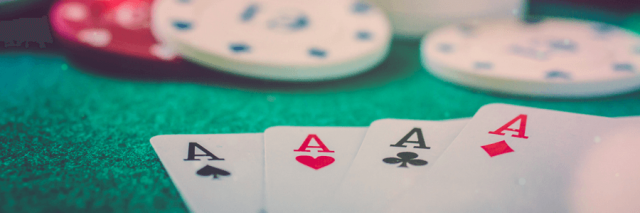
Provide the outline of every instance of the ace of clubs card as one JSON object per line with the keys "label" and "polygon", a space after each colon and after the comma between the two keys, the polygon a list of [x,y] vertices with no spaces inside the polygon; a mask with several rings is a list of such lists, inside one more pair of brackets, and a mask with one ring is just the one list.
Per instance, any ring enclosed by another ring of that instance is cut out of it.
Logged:
{"label": "ace of clubs card", "polygon": [[374,212],[384,208],[388,203],[387,201],[396,196],[419,181],[418,177],[430,168],[467,123],[469,119],[460,119],[445,121],[427,121],[413,120],[381,119],[372,123],[368,129],[367,133],[358,153],[344,179],[337,191],[332,202],[326,208],[328,212]]}

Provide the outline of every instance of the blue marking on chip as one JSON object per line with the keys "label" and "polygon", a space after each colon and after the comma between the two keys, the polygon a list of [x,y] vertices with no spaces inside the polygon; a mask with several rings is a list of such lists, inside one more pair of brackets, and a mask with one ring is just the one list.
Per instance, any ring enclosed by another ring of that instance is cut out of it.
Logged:
{"label": "blue marking on chip", "polygon": [[468,35],[474,32],[472,31],[475,31],[476,27],[474,25],[466,23],[465,23],[458,25],[458,29],[465,35]]}
{"label": "blue marking on chip", "polygon": [[438,45],[438,50],[443,53],[449,53],[453,51],[453,46],[450,44],[446,43],[442,43]]}
{"label": "blue marking on chip", "polygon": [[544,20],[544,18],[540,17],[535,17],[529,16],[527,17],[526,17],[522,20],[525,24],[529,24],[530,25],[542,23]]}
{"label": "blue marking on chip", "polygon": [[359,1],[356,1],[352,7],[352,11],[355,13],[364,13],[370,10],[371,6],[369,4]]}
{"label": "blue marking on chip", "polygon": [[560,79],[571,80],[571,74],[567,72],[555,70],[553,70],[546,73],[545,79]]}
{"label": "blue marking on chip", "polygon": [[614,72],[615,71],[631,72],[635,72],[635,69],[633,65],[628,63],[617,63],[613,65]]}
{"label": "blue marking on chip", "polygon": [[243,22],[247,22],[253,19],[253,18],[258,11],[259,7],[255,4],[251,4],[243,11],[241,15],[241,19]]}
{"label": "blue marking on chip", "polygon": [[550,46],[555,49],[563,50],[568,51],[575,51],[576,47],[577,46],[575,42],[567,39],[562,39],[558,40],[554,40],[550,42]]}
{"label": "blue marking on chip", "polygon": [[313,48],[309,49],[309,55],[314,56],[312,57],[325,58],[327,53],[325,52],[327,51],[316,48]]}
{"label": "blue marking on chip", "polygon": [[178,0],[178,2],[183,3],[190,3],[190,0]]}
{"label": "blue marking on chip", "polygon": [[269,29],[288,31],[289,32],[298,31],[307,28],[309,25],[309,19],[306,14],[300,11],[292,12],[290,11],[286,13],[281,13],[275,17],[270,19],[267,23]]}
{"label": "blue marking on chip", "polygon": [[231,51],[236,53],[249,52],[250,48],[251,47],[245,44],[237,43],[231,43],[229,47]]}
{"label": "blue marking on chip", "polygon": [[190,30],[192,26],[192,23],[187,21],[174,21],[173,24],[173,26],[179,30],[183,31],[188,30]]}
{"label": "blue marking on chip", "polygon": [[296,18],[295,21],[291,22],[288,26],[289,28],[293,30],[298,30],[307,27],[309,22],[307,17],[305,16],[300,16]]}
{"label": "blue marking on chip", "polygon": [[548,52],[550,51],[543,51],[536,49],[534,47],[522,46],[518,45],[520,44],[512,44],[509,48],[510,52],[517,56],[520,56],[537,60],[539,60],[543,61],[548,59]]}
{"label": "blue marking on chip", "polygon": [[475,62],[474,64],[474,68],[476,69],[480,69],[491,70],[493,68],[493,64],[490,62]]}
{"label": "blue marking on chip", "polygon": [[639,45],[634,48],[634,53],[640,55],[640,45]]}
{"label": "blue marking on chip", "polygon": [[358,31],[356,34],[356,38],[359,40],[370,40],[371,38],[372,37],[370,32],[366,31]]}
{"label": "blue marking on chip", "polygon": [[611,25],[607,24],[599,23],[601,24],[596,24],[592,25],[592,29],[596,31],[596,32],[600,34],[604,34],[609,33],[615,30],[615,27]]}

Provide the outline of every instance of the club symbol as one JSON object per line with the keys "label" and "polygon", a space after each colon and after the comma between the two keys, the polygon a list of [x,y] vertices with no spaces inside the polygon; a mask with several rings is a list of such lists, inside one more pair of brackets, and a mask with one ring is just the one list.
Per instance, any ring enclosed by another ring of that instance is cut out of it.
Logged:
{"label": "club symbol", "polygon": [[207,165],[199,170],[195,173],[201,176],[207,176],[212,175],[214,179],[218,179],[218,175],[225,176],[229,176],[230,174],[229,172],[212,166]]}
{"label": "club symbol", "polygon": [[383,162],[390,164],[394,164],[403,163],[397,167],[408,167],[407,164],[408,163],[415,166],[423,166],[427,164],[428,162],[424,160],[418,159],[414,159],[418,157],[418,154],[411,152],[401,152],[396,155],[400,158],[392,157],[391,157],[383,159]]}

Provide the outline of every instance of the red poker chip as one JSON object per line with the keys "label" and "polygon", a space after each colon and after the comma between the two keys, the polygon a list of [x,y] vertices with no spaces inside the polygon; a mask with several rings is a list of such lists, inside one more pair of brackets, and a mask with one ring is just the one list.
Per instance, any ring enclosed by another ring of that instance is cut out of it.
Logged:
{"label": "red poker chip", "polygon": [[74,46],[112,54],[146,60],[153,62],[165,64],[179,64],[183,63],[181,58],[174,52],[160,44],[153,36],[150,29],[150,12],[152,0],[60,0],[53,5],[50,12],[50,20],[55,36],[66,46]]}

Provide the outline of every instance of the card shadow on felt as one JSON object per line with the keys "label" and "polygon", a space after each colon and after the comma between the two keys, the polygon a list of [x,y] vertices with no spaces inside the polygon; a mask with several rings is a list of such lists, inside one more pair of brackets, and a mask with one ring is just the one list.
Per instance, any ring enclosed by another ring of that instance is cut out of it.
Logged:
{"label": "card shadow on felt", "polygon": [[420,64],[418,42],[394,41],[390,49],[388,57],[374,68],[363,73],[342,79],[314,82],[291,82],[266,80],[240,76],[199,66],[193,63],[185,62],[177,66],[168,66],[162,63],[145,62],[132,58],[116,54],[104,53],[89,49],[75,48],[64,48],[70,62],[82,71],[102,76],[113,78],[140,81],[169,82],[187,82],[227,88],[254,91],[268,91],[294,93],[305,92],[329,92],[350,90],[380,85],[411,76],[414,72],[423,71]]}

